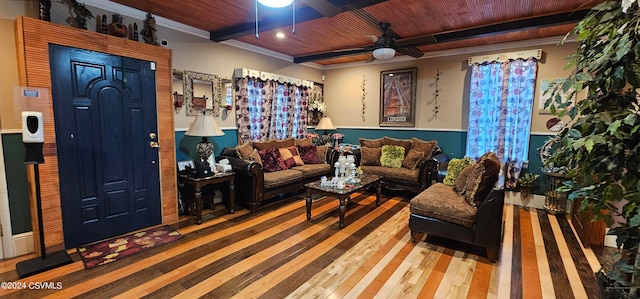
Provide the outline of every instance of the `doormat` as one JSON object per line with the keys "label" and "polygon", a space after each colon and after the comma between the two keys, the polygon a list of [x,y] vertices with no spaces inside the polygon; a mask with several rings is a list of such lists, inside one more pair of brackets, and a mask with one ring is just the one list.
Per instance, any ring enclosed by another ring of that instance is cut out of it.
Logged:
{"label": "doormat", "polygon": [[166,225],[118,237],[81,247],[77,248],[84,264],[85,269],[89,269],[116,261],[151,249],[180,239],[185,237],[170,226]]}

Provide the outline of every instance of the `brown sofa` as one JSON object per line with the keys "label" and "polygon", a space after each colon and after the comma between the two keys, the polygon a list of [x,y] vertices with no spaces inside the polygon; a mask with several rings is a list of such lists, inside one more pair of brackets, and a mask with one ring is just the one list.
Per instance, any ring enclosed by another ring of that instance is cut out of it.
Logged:
{"label": "brown sofa", "polygon": [[410,203],[410,211],[409,226],[411,230],[411,238],[414,243],[418,233],[442,237],[486,248],[487,258],[494,263],[497,259],[501,242],[503,208],[504,204],[504,190],[494,189],[501,163],[493,153],[487,153],[478,162],[463,169],[457,177],[453,186],[449,186],[442,183],[436,183],[414,197]]}
{"label": "brown sofa", "polygon": [[[419,193],[430,186],[437,179],[439,160],[434,158],[437,155],[441,155],[441,150],[436,141],[424,141],[417,138],[407,139],[399,139],[388,137],[376,139],[359,138],[360,149],[354,152],[356,159],[364,173],[377,174],[382,177],[381,182],[383,188],[388,189],[403,190],[415,193]],[[396,164],[392,167],[386,166],[381,162],[383,149],[384,146],[394,146],[401,147],[405,157],[400,157],[401,163]]]}
{"label": "brown sofa", "polygon": [[[228,159],[233,169],[236,173],[235,182],[236,200],[250,209],[250,211],[255,213],[259,205],[265,201],[281,194],[301,191],[306,183],[316,180],[325,175],[330,175],[333,171],[331,164],[327,163],[327,159],[329,150],[327,146],[316,146],[311,143],[311,139],[298,139],[288,138],[283,140],[273,140],[262,142],[246,142],[236,147],[225,148],[217,159]],[[270,162],[261,158],[270,152],[274,154],[288,164],[286,169],[278,168],[273,168]],[[298,158],[292,157],[284,157],[289,155],[287,150],[282,153],[281,149],[293,148],[307,156]],[[299,161],[306,157],[308,162],[314,158],[309,156],[310,150],[314,150],[318,160],[313,163],[306,163]]]}

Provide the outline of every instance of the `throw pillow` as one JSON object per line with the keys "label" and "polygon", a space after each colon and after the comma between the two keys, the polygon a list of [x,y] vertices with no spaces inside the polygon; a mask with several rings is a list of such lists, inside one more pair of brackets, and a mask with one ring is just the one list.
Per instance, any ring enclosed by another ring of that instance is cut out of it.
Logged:
{"label": "throw pillow", "polygon": [[291,137],[280,140],[276,140],[275,143],[275,147],[278,148],[282,148],[295,146],[295,139]]}
{"label": "throw pillow", "polygon": [[256,149],[255,148],[249,157],[249,161],[250,160],[254,161],[262,165],[262,161],[260,157],[259,153],[260,152]]}
{"label": "throw pillow", "polygon": [[495,183],[498,176],[500,165],[499,159],[494,155],[483,156],[474,166],[467,179],[465,195],[465,200],[474,207],[478,207],[486,197]]}
{"label": "throw pillow", "polygon": [[433,152],[437,145],[437,141],[424,141],[415,137],[414,137],[410,140],[412,140],[412,149],[419,151],[424,152],[427,158],[432,156]]}
{"label": "throw pillow", "polygon": [[320,159],[320,164],[326,163],[327,158],[328,146],[329,145],[324,145],[320,146],[317,146],[317,154],[319,161]]}
{"label": "throw pillow", "polygon": [[385,167],[398,168],[402,167],[402,164],[404,159],[405,153],[404,154],[405,148],[397,145],[382,145],[381,151],[380,164]]}
{"label": "throw pillow", "polygon": [[493,188],[493,187],[498,179],[501,163],[498,157],[492,152],[487,155],[484,160],[484,168],[483,175],[481,179],[476,193],[475,202],[476,206],[479,206]]}
{"label": "throw pillow", "polygon": [[404,154],[406,155],[412,147],[412,141],[410,140],[399,139],[387,137],[383,137],[383,145],[389,145],[400,146],[404,148]]}
{"label": "throw pillow", "polygon": [[242,144],[237,146],[236,149],[236,153],[240,159],[246,160],[250,160],[250,156],[254,149],[251,143],[247,141]]}
{"label": "throw pillow", "polygon": [[253,142],[253,147],[258,149],[260,151],[262,150],[276,148],[276,141],[274,140],[267,140],[269,141],[257,142]]}
{"label": "throw pillow", "polygon": [[423,161],[425,157],[425,153],[417,150],[411,149],[407,155],[404,159],[402,163],[402,167],[412,170],[413,170]]}
{"label": "throw pillow", "polygon": [[304,164],[321,164],[321,162],[318,157],[317,152],[318,152],[316,146],[312,144],[313,145],[303,146],[298,146],[300,156]]}
{"label": "throw pillow", "polygon": [[278,149],[280,154],[281,158],[287,167],[288,168],[290,168],[296,166],[301,166],[305,164],[299,155],[297,147],[291,146],[292,147],[280,148]]}
{"label": "throw pillow", "polygon": [[453,186],[456,179],[462,169],[472,164],[473,164],[473,160],[467,157],[461,159],[457,158],[454,158],[449,161],[447,169],[447,173],[443,181],[444,184],[451,186]]}
{"label": "throw pillow", "polygon": [[361,165],[370,166],[380,166],[381,149],[380,147],[376,148],[364,147],[364,146],[360,148],[361,154]]}
{"label": "throw pillow", "polygon": [[313,145],[313,141],[312,138],[304,138],[302,139],[296,139],[296,146],[306,146]]}
{"label": "throw pillow", "polygon": [[262,161],[263,168],[265,172],[272,172],[282,170],[286,170],[287,168],[280,156],[279,151],[274,148],[270,149],[260,150],[259,154]]}
{"label": "throw pillow", "polygon": [[458,194],[464,194],[466,190],[466,186],[467,180],[469,176],[473,170],[474,165],[470,165],[466,167],[465,167],[459,174],[454,183],[453,188]]}
{"label": "throw pillow", "polygon": [[377,148],[381,148],[383,144],[382,142],[382,138],[376,139],[371,139],[359,138],[359,142],[362,147]]}

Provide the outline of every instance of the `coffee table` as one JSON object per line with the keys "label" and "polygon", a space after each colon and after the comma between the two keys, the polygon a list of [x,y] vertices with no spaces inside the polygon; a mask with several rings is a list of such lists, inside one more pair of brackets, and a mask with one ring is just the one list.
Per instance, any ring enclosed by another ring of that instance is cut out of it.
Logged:
{"label": "coffee table", "polygon": [[380,199],[381,187],[379,182],[380,178],[379,176],[370,174],[365,174],[360,176],[361,182],[351,185],[342,189],[326,186],[321,186],[321,182],[320,180],[305,184],[306,190],[306,201],[307,219],[311,220],[312,199],[311,196],[313,193],[322,195],[336,197],[339,201],[339,205],[338,209],[339,215],[339,228],[343,228],[346,209],[346,206],[349,201],[351,195],[355,192],[371,186],[376,186],[376,206],[380,206]]}

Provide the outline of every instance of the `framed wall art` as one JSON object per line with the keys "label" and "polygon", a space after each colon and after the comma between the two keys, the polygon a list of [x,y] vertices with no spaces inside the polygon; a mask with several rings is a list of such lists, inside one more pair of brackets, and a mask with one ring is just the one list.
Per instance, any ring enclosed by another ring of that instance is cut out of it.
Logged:
{"label": "framed wall art", "polygon": [[380,126],[394,126],[411,127],[415,126],[416,92],[417,68],[398,70],[382,71],[380,79],[381,92],[380,97],[381,101],[380,106]]}

